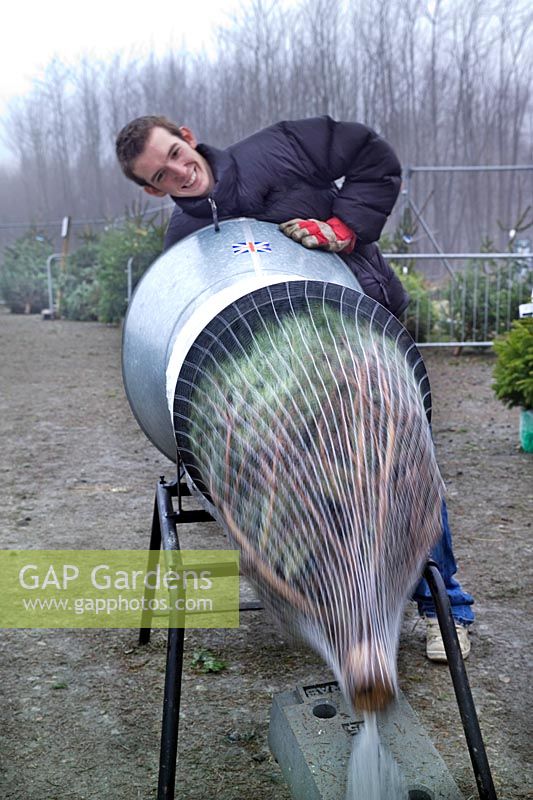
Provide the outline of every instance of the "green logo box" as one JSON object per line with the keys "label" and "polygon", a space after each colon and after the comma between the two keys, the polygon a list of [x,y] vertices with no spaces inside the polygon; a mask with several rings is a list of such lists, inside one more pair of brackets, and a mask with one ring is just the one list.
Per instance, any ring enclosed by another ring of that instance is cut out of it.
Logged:
{"label": "green logo box", "polygon": [[178,628],[234,628],[239,626],[239,550],[146,551],[134,550],[0,550],[0,628]]}

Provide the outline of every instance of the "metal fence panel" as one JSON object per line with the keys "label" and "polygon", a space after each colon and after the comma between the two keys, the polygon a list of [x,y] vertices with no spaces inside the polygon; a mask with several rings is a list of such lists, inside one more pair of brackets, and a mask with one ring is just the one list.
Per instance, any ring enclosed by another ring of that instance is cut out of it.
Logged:
{"label": "metal fence panel", "polygon": [[444,281],[431,283],[419,272],[419,286],[401,320],[419,346],[491,346],[493,339],[509,330],[513,321],[519,318],[519,306],[533,300],[533,253],[485,253],[399,254],[387,253],[386,258],[400,271],[408,263],[408,270],[415,273],[414,264],[441,260],[461,262]]}

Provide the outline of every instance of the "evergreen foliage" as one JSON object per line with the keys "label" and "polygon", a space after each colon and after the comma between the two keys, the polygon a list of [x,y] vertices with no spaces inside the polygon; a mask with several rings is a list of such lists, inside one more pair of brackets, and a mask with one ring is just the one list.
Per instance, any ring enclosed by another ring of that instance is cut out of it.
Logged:
{"label": "evergreen foliage", "polygon": [[232,315],[223,340],[212,334],[190,348],[186,384],[192,388],[188,399],[176,392],[175,421],[183,452],[192,459],[233,545],[239,546],[241,568],[256,584],[261,596],[284,628],[304,638],[326,660],[353,706],[373,711],[390,702],[397,685],[396,652],[403,604],[433,543],[441,533],[442,482],[437,467],[418,374],[407,356],[412,345],[397,323],[378,318],[374,302],[344,297],[336,305],[327,299],[327,289],[313,297],[305,289],[291,297],[291,308],[284,313],[275,300],[258,302],[252,315]]}
{"label": "evergreen foliage", "polygon": [[431,340],[431,335],[435,324],[438,307],[432,299],[429,285],[423,275],[413,269],[403,272],[407,267],[398,265],[391,262],[410,297],[409,305],[400,318],[402,323],[416,342],[426,342]]}
{"label": "evergreen foliage", "polygon": [[108,229],[101,237],[98,248],[98,264],[97,277],[99,288],[98,306],[97,311],[99,320],[108,323],[116,323],[125,315],[127,304],[127,286],[126,271],[128,259],[133,256],[133,289],[150,264],[161,254],[163,245],[164,227],[151,221],[143,227],[138,220],[127,220],[123,227]]}
{"label": "evergreen foliage", "polygon": [[523,261],[511,261],[504,265],[491,261],[482,263],[474,261],[463,271],[456,273],[454,280],[449,281],[446,292],[446,304],[448,315],[445,327],[441,324],[444,339],[450,329],[452,338],[458,338],[462,341],[476,341],[491,340],[507,331],[512,320],[518,316],[518,306],[527,300],[530,292],[530,277]]}
{"label": "evergreen foliage", "polygon": [[[410,301],[400,320],[415,341],[424,342],[429,341],[437,318],[438,307],[432,299],[430,286],[422,274],[415,269],[415,260],[403,260],[396,262],[391,257],[390,262],[409,295]],[[391,236],[387,235],[382,236],[379,243],[380,247],[384,252],[397,253],[407,253],[410,242],[417,229],[410,214],[410,209],[406,209],[402,215],[399,224]]]}
{"label": "evergreen foliage", "polygon": [[61,315],[68,319],[84,321],[92,321],[97,320],[100,291],[97,275],[98,271],[99,243],[97,234],[90,232],[82,236],[83,244],[69,256],[66,273],[61,275],[60,282],[62,294]]}
{"label": "evergreen foliage", "polygon": [[46,262],[48,257],[52,251],[52,245],[44,236],[33,228],[12,245],[5,248],[3,263],[0,269],[0,294],[12,313],[26,313],[39,312],[48,305]]}
{"label": "evergreen foliage", "polygon": [[[54,297],[57,301],[58,289],[61,294],[60,315],[66,319],[86,321],[93,320],[115,324],[124,316],[127,305],[127,262],[132,257],[132,283],[133,289],[150,264],[160,255],[163,247],[164,226],[151,221],[143,225],[140,220],[131,218],[122,227],[110,228],[102,234],[86,233],[82,238],[82,245],[68,256],[66,272],[60,272],[56,265],[53,274]],[[48,305],[46,262],[53,249],[52,243],[32,230],[6,249],[3,265],[0,270],[0,294],[12,312],[38,312]]]}
{"label": "evergreen foliage", "polygon": [[507,334],[494,342],[494,347],[497,357],[497,362],[494,369],[494,382],[493,387],[497,397],[510,407],[518,406],[528,410],[533,410],[533,318],[524,318],[513,322],[511,329]]}

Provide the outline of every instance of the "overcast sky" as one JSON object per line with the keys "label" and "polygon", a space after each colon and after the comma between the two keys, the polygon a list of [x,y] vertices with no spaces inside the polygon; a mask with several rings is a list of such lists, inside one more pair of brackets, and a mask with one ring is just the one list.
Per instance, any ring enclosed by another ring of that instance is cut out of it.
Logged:
{"label": "overcast sky", "polygon": [[[2,45],[0,49],[0,118],[4,115],[9,98],[28,92],[32,78],[56,55],[66,62],[71,62],[84,52],[99,57],[122,50],[133,49],[137,52],[164,51],[172,46],[179,47],[185,41],[189,51],[210,46],[212,30],[221,23],[229,23],[232,14],[241,4],[241,0],[145,0],[91,0],[82,4],[75,0],[7,0],[2,9]],[[9,152],[0,138],[0,161],[10,160]]]}

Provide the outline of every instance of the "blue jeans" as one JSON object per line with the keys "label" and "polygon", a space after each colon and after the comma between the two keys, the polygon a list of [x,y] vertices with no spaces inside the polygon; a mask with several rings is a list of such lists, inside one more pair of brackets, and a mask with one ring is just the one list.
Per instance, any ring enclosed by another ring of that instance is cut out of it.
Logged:
{"label": "blue jeans", "polygon": [[[470,625],[474,620],[474,613],[472,607],[474,600],[472,596],[464,591],[458,581],[453,577],[457,571],[457,567],[453,553],[452,546],[451,532],[449,527],[447,509],[444,500],[442,506],[442,537],[431,553],[431,557],[436,563],[443,578],[451,605],[452,614],[455,620],[464,625]],[[431,617],[436,617],[435,607],[426,579],[421,579],[412,597],[418,604],[419,614]]]}

